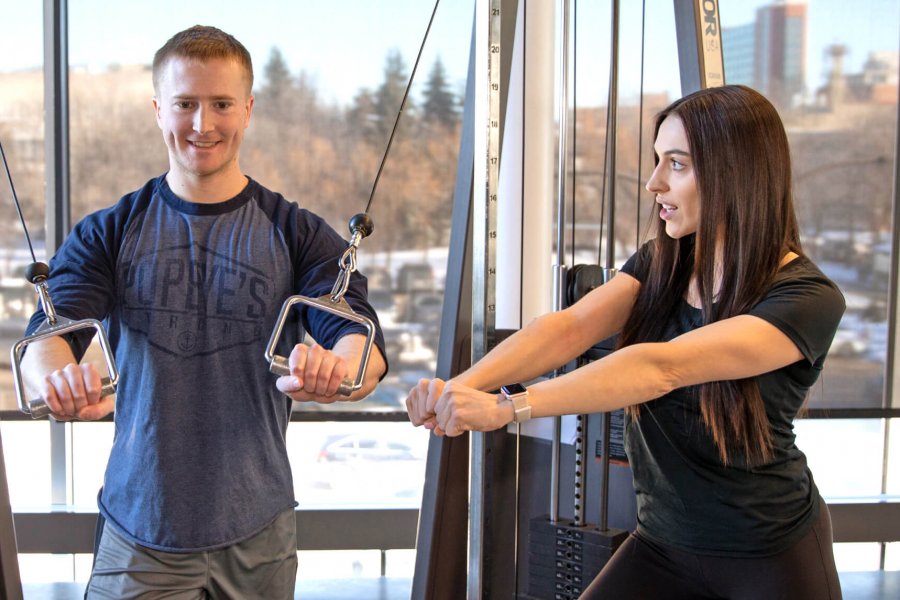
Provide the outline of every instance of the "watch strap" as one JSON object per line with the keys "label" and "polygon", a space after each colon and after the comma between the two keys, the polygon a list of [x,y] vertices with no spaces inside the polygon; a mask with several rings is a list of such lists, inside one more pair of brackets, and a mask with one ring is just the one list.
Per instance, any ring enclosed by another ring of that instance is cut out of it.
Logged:
{"label": "watch strap", "polygon": [[520,423],[531,419],[532,408],[528,401],[528,392],[526,388],[520,384],[513,384],[515,385],[503,386],[500,391],[504,397],[511,402],[514,411],[513,422]]}

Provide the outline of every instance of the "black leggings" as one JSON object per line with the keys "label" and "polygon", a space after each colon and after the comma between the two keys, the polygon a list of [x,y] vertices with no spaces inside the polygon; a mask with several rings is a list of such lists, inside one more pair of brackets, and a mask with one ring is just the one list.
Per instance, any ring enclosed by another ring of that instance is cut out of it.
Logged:
{"label": "black leggings", "polygon": [[678,600],[682,599],[739,600],[842,600],[840,584],[833,557],[831,520],[826,505],[821,501],[819,516],[810,532],[792,547],[776,555],[759,558],[735,558],[697,555],[649,541],[646,537],[633,533],[622,545],[582,595],[580,600]]}

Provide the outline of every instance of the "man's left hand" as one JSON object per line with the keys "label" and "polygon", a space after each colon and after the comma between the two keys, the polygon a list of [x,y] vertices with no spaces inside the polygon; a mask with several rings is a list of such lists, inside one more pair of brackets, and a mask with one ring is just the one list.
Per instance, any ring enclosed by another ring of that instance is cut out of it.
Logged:
{"label": "man's left hand", "polygon": [[348,365],[344,358],[317,344],[310,346],[303,344],[296,344],[289,357],[290,375],[280,377],[276,382],[277,388],[296,401],[328,404],[347,398],[337,394],[339,386],[348,373]]}

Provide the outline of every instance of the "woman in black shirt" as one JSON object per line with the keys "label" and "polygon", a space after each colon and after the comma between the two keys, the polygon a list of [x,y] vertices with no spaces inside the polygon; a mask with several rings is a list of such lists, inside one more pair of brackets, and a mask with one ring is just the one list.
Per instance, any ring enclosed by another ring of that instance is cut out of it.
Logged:
{"label": "woman in black shirt", "polygon": [[[540,317],[496,347],[473,367],[449,381],[421,380],[406,399],[411,421],[446,436],[470,430],[491,430],[532,417],[607,411],[626,406],[626,448],[633,470],[638,503],[638,527],[585,592],[584,598],[836,599],[842,597],[833,558],[830,519],[801,452],[794,443],[793,420],[819,373],[845,307],[839,289],[803,254],[792,200],[789,144],[777,111],[762,95],[741,85],[702,90],[676,101],[657,116],[655,134],[656,167],[647,184],[659,207],[656,236],[631,257],[618,275],[569,308]],[[497,395],[488,392],[511,382],[531,380],[575,359],[597,342],[619,333],[618,350],[569,374]]]}

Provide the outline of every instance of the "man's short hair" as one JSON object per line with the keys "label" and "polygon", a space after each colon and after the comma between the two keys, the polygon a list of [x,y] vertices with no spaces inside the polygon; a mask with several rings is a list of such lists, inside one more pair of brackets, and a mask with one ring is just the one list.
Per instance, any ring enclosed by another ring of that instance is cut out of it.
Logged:
{"label": "man's short hair", "polygon": [[210,26],[196,25],[173,35],[155,54],[152,69],[154,90],[158,92],[161,74],[167,62],[174,57],[202,60],[215,59],[232,59],[237,61],[245,70],[248,85],[248,95],[252,89],[253,81],[253,68],[250,54],[244,46],[233,36],[217,28]]}

